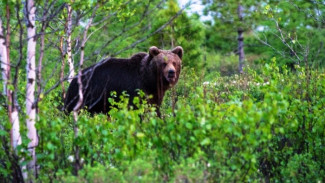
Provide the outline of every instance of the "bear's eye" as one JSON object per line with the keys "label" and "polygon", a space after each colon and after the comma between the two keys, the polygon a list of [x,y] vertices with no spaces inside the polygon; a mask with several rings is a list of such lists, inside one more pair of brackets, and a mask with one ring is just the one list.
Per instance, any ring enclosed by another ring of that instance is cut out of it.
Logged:
{"label": "bear's eye", "polygon": [[176,66],[176,62],[174,62],[172,63],[175,68]]}
{"label": "bear's eye", "polygon": [[163,65],[165,68],[167,65],[167,63],[164,62]]}

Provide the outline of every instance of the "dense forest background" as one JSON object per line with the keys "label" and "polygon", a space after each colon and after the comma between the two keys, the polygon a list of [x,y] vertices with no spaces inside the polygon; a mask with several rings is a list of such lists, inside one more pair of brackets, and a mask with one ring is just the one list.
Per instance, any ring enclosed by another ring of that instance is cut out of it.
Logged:
{"label": "dense forest background", "polygon": [[[48,0],[2,0],[0,4],[0,58],[1,62],[0,127],[0,182],[325,182],[325,47],[325,0],[192,0],[179,2],[175,0]],[[166,93],[161,110],[162,116],[158,118],[154,107],[147,104],[142,94],[135,101],[137,109],[128,107],[127,94],[109,111],[109,117],[105,114],[92,115],[81,109],[67,115],[63,110],[63,99],[72,77],[77,76],[81,69],[99,62],[108,57],[126,58],[137,52],[147,52],[152,45],[168,50],[181,45],[184,50],[181,75],[178,84]],[[193,7],[200,4],[202,8],[200,12],[193,11]]]}

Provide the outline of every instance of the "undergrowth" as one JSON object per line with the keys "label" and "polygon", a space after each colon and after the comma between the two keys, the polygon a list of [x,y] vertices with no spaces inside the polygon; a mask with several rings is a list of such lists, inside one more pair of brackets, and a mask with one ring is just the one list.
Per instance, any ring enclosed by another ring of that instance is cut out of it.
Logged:
{"label": "undergrowth", "polygon": [[[40,142],[37,148],[37,159],[39,167],[39,181],[70,182],[237,182],[310,182],[325,181],[325,137],[325,76],[324,72],[305,69],[297,66],[294,72],[276,65],[276,59],[267,62],[260,73],[248,68],[244,74],[225,77],[217,77],[207,80],[190,69],[184,69],[177,86],[166,94],[161,110],[162,118],[157,117],[154,107],[149,105],[140,97],[135,99],[136,109],[129,109],[127,104],[128,100],[126,96],[122,96],[121,101],[109,113],[109,117],[103,114],[91,116],[84,111],[80,113],[78,122],[79,136],[74,139],[72,115],[65,115],[60,109],[61,102],[57,100],[58,94],[52,93],[40,103],[40,113],[37,125]],[[74,153],[75,146],[79,147],[83,167],[77,176],[73,175]],[[10,164],[0,167],[0,172],[2,180],[10,180]],[[10,161],[2,148],[0,152],[2,165]],[[23,157],[28,141],[24,135],[20,153]],[[8,130],[1,129],[0,137],[9,139]],[[0,108],[0,114],[5,113],[4,108]],[[5,124],[6,129],[11,125]]]}

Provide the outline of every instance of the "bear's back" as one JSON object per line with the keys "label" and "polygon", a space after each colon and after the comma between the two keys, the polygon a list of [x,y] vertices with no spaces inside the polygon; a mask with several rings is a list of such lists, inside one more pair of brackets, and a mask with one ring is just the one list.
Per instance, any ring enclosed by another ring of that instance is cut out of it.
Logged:
{"label": "bear's back", "polygon": [[[142,89],[141,80],[142,80],[140,70],[142,60],[149,54],[143,53],[138,53],[127,59],[119,58],[110,58],[87,68],[82,71],[82,79],[84,99],[85,103],[83,104],[88,107],[90,112],[102,112],[103,106],[105,104],[109,106],[106,102],[107,97],[110,97],[111,92],[114,91],[119,95],[125,90],[131,98],[136,95],[137,89]],[[79,86],[77,82],[77,76],[72,81],[68,89],[65,101],[65,106],[66,110],[70,112],[76,104],[79,99],[78,92]]]}

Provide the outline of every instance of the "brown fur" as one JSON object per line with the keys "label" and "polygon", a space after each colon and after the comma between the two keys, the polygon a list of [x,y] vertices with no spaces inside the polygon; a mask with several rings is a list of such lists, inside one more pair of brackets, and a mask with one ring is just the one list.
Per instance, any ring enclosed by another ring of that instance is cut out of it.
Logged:
{"label": "brown fur", "polygon": [[[154,46],[149,49],[149,54],[145,53],[138,53],[127,59],[110,58],[83,70],[82,78],[84,99],[83,106],[87,106],[87,110],[92,113],[96,113],[100,112],[107,113],[110,106],[107,101],[112,91],[116,91],[117,95],[120,95],[125,90],[130,97],[130,102],[132,106],[133,97],[137,95],[137,89],[144,91],[147,95],[151,95],[153,96],[148,102],[159,107],[161,104],[166,90],[172,87],[177,83],[181,69],[181,65],[183,53],[183,49],[179,46],[171,50],[161,50]],[[71,81],[65,100],[65,110],[68,112],[72,111],[78,100],[78,88],[77,77]]]}

